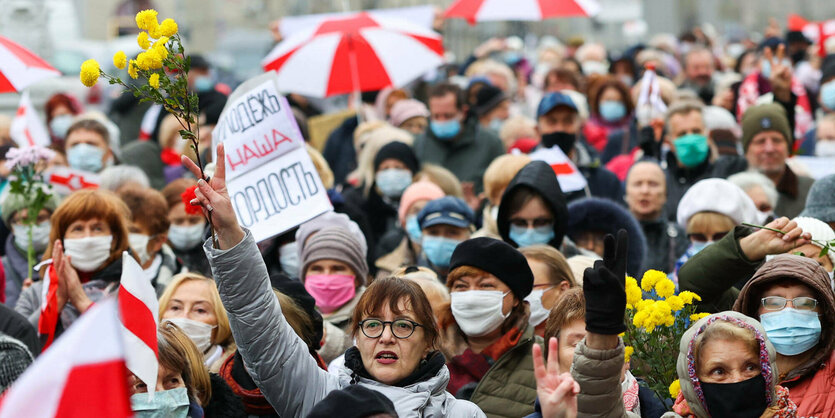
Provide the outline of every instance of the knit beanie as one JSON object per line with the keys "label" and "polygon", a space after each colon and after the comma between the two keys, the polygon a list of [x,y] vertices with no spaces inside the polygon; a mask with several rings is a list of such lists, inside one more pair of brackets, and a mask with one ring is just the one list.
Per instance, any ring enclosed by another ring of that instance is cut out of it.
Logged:
{"label": "knit beanie", "polygon": [[316,261],[328,259],[340,261],[348,265],[365,285],[368,274],[368,266],[366,260],[366,254],[352,234],[346,229],[339,227],[328,227],[319,231],[305,244],[301,255],[302,267],[300,276],[302,281],[309,266]]}
{"label": "knit beanie", "polygon": [[414,99],[404,99],[396,102],[391,108],[389,116],[389,121],[393,126],[398,127],[409,119],[416,117],[429,117],[430,114],[426,105],[419,101]]}
{"label": "knit beanie", "polygon": [[374,171],[376,172],[382,162],[388,159],[394,159],[403,162],[414,175],[419,169],[419,163],[415,154],[411,146],[399,141],[393,141],[383,146],[378,152],[374,159]]}
{"label": "knit beanie", "polygon": [[416,202],[422,200],[428,200],[430,201],[444,197],[445,195],[442,189],[434,183],[427,181],[420,181],[412,184],[406,188],[401,196],[398,211],[398,217],[401,225],[405,225],[406,219],[406,215],[410,207]]}
{"label": "knit beanie", "polygon": [[[11,228],[10,220],[17,211],[18,211],[27,207],[23,198],[20,194],[16,194],[10,193],[7,189],[0,198],[0,214],[7,227]],[[52,214],[55,210],[60,202],[56,194],[52,193],[44,204],[44,209],[47,209]]]}
{"label": "knit beanie", "polygon": [[495,276],[509,287],[518,300],[522,300],[532,291],[534,279],[532,272],[525,257],[517,250],[503,241],[485,237],[480,237],[464,241],[455,248],[450,261],[450,273],[460,266],[469,266],[481,269]]}
{"label": "knit beanie", "polygon": [[[811,217],[797,217],[793,219],[802,230],[805,233],[810,233],[812,239],[823,242],[829,242],[835,239],[835,231],[828,225],[822,221]],[[835,264],[835,252],[829,250],[828,255],[834,266]],[[818,246],[817,242],[812,244]]]}
{"label": "knit beanie", "polygon": [[816,218],[824,222],[830,223],[835,222],[835,173],[818,179],[813,183],[808,193],[805,207],[799,216]]}
{"label": "knit beanie", "polygon": [[502,90],[491,85],[487,85],[478,90],[474,107],[475,114],[480,117],[485,115],[498,106],[502,101],[507,100],[507,97]]}
{"label": "knit beanie", "polygon": [[363,254],[367,253],[367,242],[363,233],[357,224],[349,218],[346,214],[329,211],[310,220],[300,225],[296,232],[295,237],[298,249],[299,259],[301,259],[303,250],[307,239],[317,232],[325,228],[330,227],[337,226],[349,231],[359,245]]}
{"label": "knit beanie", "polygon": [[391,400],[381,393],[360,385],[349,385],[345,389],[332,391],[312,408],[306,418],[328,418],[337,416],[347,418],[363,418],[371,416],[386,415],[397,417],[397,413]]}
{"label": "knit beanie", "polygon": [[790,127],[786,113],[782,106],[776,103],[768,103],[750,107],[744,114],[742,118],[742,143],[745,152],[754,136],[762,132],[771,131],[775,131],[781,133],[788,142],[789,150],[792,149],[794,139]]}

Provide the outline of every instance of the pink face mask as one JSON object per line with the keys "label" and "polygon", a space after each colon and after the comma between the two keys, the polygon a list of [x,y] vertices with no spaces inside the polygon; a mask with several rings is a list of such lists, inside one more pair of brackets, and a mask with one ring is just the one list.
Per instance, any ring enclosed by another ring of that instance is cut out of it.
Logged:
{"label": "pink face mask", "polygon": [[352,299],[355,295],[355,276],[351,275],[321,275],[315,274],[305,276],[304,287],[316,302],[316,306],[319,307],[322,313],[328,314],[333,312]]}

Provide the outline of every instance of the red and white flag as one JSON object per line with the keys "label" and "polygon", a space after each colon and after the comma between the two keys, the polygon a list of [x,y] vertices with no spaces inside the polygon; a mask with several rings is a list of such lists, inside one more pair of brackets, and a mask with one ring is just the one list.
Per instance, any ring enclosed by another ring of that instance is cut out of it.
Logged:
{"label": "red and white flag", "polygon": [[46,180],[53,187],[56,192],[62,195],[67,195],[77,190],[88,188],[98,188],[100,183],[100,178],[98,174],[63,166],[56,166],[49,169],[45,174]]}
{"label": "red and white flag", "polygon": [[41,263],[34,267],[37,272],[44,264],[46,267],[43,282],[40,307],[41,311],[38,323],[38,332],[41,338],[42,346],[42,352],[46,351],[52,343],[54,338],[56,328],[60,315],[57,305],[58,278],[54,268],[52,268],[52,260],[50,259]]}
{"label": "red and white flag", "polygon": [[142,268],[126,250],[123,254],[122,272],[118,298],[119,306],[121,313],[121,329],[124,339],[127,368],[147,385],[149,395],[152,399],[156,384],[158,371],[158,354],[157,337],[158,313],[159,309],[155,291],[149,280],[144,275]]}
{"label": "red and white flag", "polygon": [[36,145],[46,147],[50,145],[51,141],[48,131],[35,110],[30,99],[28,91],[25,91],[22,95],[17,112],[10,127],[10,136],[20,148],[35,146]]}
{"label": "red and white flag", "polygon": [[57,340],[52,349],[42,354],[8,390],[0,401],[0,418],[23,417],[132,417],[127,376],[118,317],[119,313],[116,301],[109,299],[96,304],[76,321],[74,325]]}
{"label": "red and white flag", "polygon": [[555,172],[561,188],[564,193],[568,193],[585,189],[587,185],[587,181],[574,164],[562,151],[558,146],[553,146],[549,148],[540,148],[528,155],[533,160],[538,160],[546,162]]}

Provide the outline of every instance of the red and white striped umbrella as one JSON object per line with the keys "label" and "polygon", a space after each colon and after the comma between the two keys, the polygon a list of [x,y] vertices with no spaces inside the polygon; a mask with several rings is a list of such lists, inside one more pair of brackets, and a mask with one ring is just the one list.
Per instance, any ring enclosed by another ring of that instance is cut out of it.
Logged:
{"label": "red and white striped umbrella", "polygon": [[61,73],[35,54],[18,44],[0,35],[0,93],[5,93],[21,91],[28,86],[46,78],[60,76]]}
{"label": "red and white striped umbrella", "polygon": [[465,18],[471,23],[486,21],[539,21],[550,18],[561,17],[591,17],[597,14],[600,8],[597,0],[457,0],[447,9],[444,15],[447,18]]}
{"label": "red and white striped umbrella", "polygon": [[329,19],[308,29],[300,31],[276,46],[261,63],[265,71],[277,71],[279,87],[284,91],[316,97],[324,97],[360,91],[372,91],[392,86],[399,87],[443,64],[443,49],[441,36],[432,30],[401,20],[379,17],[363,12]]}

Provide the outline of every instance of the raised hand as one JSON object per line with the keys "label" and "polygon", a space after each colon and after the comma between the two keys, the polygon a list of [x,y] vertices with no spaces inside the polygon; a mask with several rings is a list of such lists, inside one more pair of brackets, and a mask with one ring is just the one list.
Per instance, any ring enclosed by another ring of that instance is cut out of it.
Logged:
{"label": "raised hand", "polygon": [[625,284],[627,253],[627,232],[622,229],[617,232],[617,242],[611,234],[607,234],[604,239],[604,253],[603,260],[596,261],[593,268],[587,268],[584,273],[583,287],[586,303],[586,330],[592,333],[607,335],[616,335],[625,331],[624,316],[626,303]]}
{"label": "raised hand", "polygon": [[771,71],[769,78],[775,98],[782,102],[787,102],[791,100],[791,88],[792,70],[790,64],[785,60],[785,45],[780,44],[777,49],[776,54],[768,47],[764,49],[763,58],[770,63]]}
{"label": "raised hand", "polygon": [[77,272],[71,264],[71,257],[64,254],[62,244],[60,240],[56,240],[53,249],[53,267],[58,278],[58,303],[59,313],[68,301],[82,314],[92,305],[92,302],[84,291]]}
{"label": "raised hand", "polygon": [[535,377],[537,384],[537,393],[541,408],[543,418],[572,417],[577,417],[577,395],[580,391],[579,385],[573,378],[570,373],[559,373],[560,368],[558,355],[557,338],[551,337],[549,343],[547,366],[544,362],[541,345],[535,343],[532,349]]}
{"label": "raised hand", "polygon": [[191,205],[201,205],[204,214],[208,219],[211,214],[211,224],[217,236],[217,241],[220,249],[229,249],[241,242],[245,234],[238,223],[225,183],[225,153],[223,143],[217,146],[217,164],[214,175],[208,182],[201,177],[201,170],[192,160],[185,156],[182,157],[182,163],[188,170],[198,178],[195,194],[196,198],[191,201]]}
{"label": "raised hand", "polygon": [[[794,249],[810,242],[812,236],[808,233],[803,233],[802,229],[794,222],[785,217],[782,217],[774,220],[755,232],[739,240],[740,248],[748,260],[755,261],[762,260],[766,255],[781,254],[786,253]],[[778,230],[785,233],[776,232],[772,230]]]}

